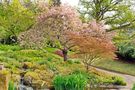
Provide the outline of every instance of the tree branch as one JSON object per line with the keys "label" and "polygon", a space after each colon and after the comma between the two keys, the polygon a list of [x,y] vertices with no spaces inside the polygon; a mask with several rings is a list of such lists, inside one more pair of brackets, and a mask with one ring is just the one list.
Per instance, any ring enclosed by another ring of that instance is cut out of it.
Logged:
{"label": "tree branch", "polygon": [[106,30],[108,32],[113,31],[118,29],[122,29],[126,27],[133,25],[131,24],[135,22],[135,19],[130,22],[126,24],[113,28]]}

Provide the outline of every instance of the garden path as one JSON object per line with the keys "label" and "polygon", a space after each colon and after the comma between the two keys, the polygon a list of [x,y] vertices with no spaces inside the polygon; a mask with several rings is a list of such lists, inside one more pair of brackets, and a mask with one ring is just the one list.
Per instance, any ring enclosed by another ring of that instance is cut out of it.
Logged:
{"label": "garden path", "polygon": [[120,89],[117,90],[131,90],[133,86],[133,85],[135,82],[135,76],[128,75],[126,74],[122,74],[120,73],[107,70],[98,68],[96,67],[94,67],[96,70],[107,73],[112,75],[116,75],[121,77],[125,80],[127,84],[124,88]]}

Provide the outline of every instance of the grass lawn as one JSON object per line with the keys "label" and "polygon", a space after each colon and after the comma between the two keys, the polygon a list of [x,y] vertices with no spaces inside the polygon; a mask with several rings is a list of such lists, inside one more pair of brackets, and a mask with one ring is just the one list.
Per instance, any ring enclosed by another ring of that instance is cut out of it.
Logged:
{"label": "grass lawn", "polygon": [[102,61],[97,61],[99,62],[95,63],[95,67],[96,66],[106,69],[115,71],[127,74],[134,75],[135,77],[135,64],[132,64],[123,62],[116,60],[100,60]]}

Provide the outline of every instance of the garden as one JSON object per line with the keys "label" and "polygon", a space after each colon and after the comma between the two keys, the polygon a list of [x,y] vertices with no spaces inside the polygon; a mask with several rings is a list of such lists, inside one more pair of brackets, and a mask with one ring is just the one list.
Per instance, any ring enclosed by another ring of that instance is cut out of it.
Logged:
{"label": "garden", "polygon": [[11,0],[13,1],[7,0],[3,1],[0,1],[0,67],[0,90],[135,90],[135,47],[134,43],[135,39],[135,30],[134,32],[135,24],[135,14],[133,6],[135,2],[131,0],[127,1],[123,0],[79,0],[77,6],[72,6],[66,3],[64,4],[62,0]]}

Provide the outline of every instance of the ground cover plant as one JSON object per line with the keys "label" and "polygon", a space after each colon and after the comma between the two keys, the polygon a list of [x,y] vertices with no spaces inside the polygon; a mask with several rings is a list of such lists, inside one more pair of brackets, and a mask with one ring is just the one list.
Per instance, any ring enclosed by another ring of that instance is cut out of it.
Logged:
{"label": "ground cover plant", "polygon": [[[62,59],[62,57],[54,53],[57,49],[53,48],[47,48],[47,53],[45,53],[41,50],[32,50],[22,49],[18,46],[13,46],[5,45],[1,45],[0,47],[5,47],[7,46],[8,50],[6,49],[0,49],[1,50],[1,54],[0,57],[1,63],[4,63],[5,67],[10,73],[10,77],[14,82],[19,83],[20,77],[20,73],[24,72],[23,71],[23,67],[24,63],[27,67],[26,68],[25,80],[28,82],[27,80],[31,80],[32,78],[32,83],[37,83],[37,87],[39,85],[40,87],[43,83],[45,84],[41,87],[52,87],[53,83],[53,82],[52,78],[56,75],[59,74],[63,75],[67,75],[71,73],[76,70],[85,71],[85,68],[82,63],[77,63],[81,61],[77,60],[79,61],[72,59],[67,62],[64,62]],[[93,73],[95,72],[95,75],[93,74],[97,79],[99,83],[106,83],[113,84],[117,84],[117,79],[117,76],[116,79],[112,78],[113,76],[105,74],[106,73],[102,73],[95,71]],[[124,80],[122,78],[121,82],[123,82],[123,83],[118,83],[118,84],[123,85],[124,85]],[[38,51],[38,55],[37,53]],[[45,76],[47,77],[44,77]],[[87,77],[88,79],[88,76]]]}

